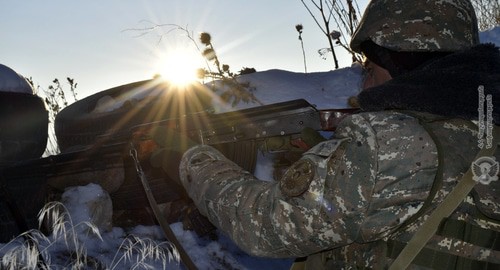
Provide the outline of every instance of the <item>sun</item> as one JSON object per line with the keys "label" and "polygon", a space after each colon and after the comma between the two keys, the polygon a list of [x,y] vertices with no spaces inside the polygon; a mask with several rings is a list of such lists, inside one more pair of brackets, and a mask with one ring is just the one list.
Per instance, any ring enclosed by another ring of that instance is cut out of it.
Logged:
{"label": "sun", "polygon": [[170,51],[160,58],[159,66],[158,71],[159,75],[165,80],[173,84],[180,86],[184,86],[194,82],[198,79],[197,74],[197,70],[201,67],[202,63],[200,60],[201,56],[192,50],[185,49],[179,48]]}

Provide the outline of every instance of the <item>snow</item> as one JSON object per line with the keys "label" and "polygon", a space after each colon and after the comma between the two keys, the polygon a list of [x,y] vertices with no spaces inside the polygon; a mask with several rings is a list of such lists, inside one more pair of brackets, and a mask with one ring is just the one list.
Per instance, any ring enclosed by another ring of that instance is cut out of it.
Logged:
{"label": "snow", "polygon": [[481,44],[482,43],[493,43],[497,45],[498,46],[500,46],[500,26],[498,26],[482,32],[480,32],[479,36]]}
{"label": "snow", "polygon": [[[354,66],[334,71],[311,73],[297,73],[280,70],[271,70],[259,72],[242,76],[241,80],[247,81],[256,88],[253,93],[262,103],[268,104],[301,98],[305,98],[320,109],[329,108],[344,108],[348,97],[356,94],[360,91],[361,70],[359,66]],[[244,253],[229,239],[218,231],[218,241],[199,237],[194,232],[184,230],[181,223],[175,223],[170,226],[189,255],[197,266],[202,269],[289,269],[293,259],[273,259],[252,257]],[[78,239],[86,248],[89,255],[104,262],[113,269],[130,269],[134,263],[133,258],[127,261],[123,259],[128,241],[128,235],[134,235],[139,239],[152,239],[156,245],[169,247],[163,234],[158,226],[137,226],[133,228],[107,228],[103,225],[98,236],[88,231],[77,235]],[[98,185],[91,184],[84,187],[69,188],[64,194],[66,207],[70,212],[72,220],[79,226],[90,219],[88,211],[81,208],[89,202],[106,196]],[[500,26],[480,34],[481,42],[492,42],[500,46]],[[241,104],[235,108],[218,104],[218,111],[221,112],[249,107],[259,106],[255,104]],[[261,158],[259,164],[260,175],[265,175],[271,168],[265,158]],[[63,243],[58,243],[47,248],[56,255]],[[182,269],[179,263],[170,261],[167,269]],[[157,261],[148,261],[154,269],[160,269],[164,266]],[[0,245],[0,254],[3,256],[11,245]],[[51,235],[53,243],[55,237]]]}
{"label": "snow", "polygon": [[[296,99],[305,99],[320,109],[343,108],[347,107],[347,97],[356,95],[360,88],[360,84],[352,81],[360,81],[361,75],[361,68],[358,64],[351,67],[333,71],[309,73],[306,74],[274,69],[241,76],[237,79],[241,82],[248,82],[252,88],[256,88],[252,93],[264,104],[271,104]],[[109,112],[121,108],[123,104],[133,99],[138,101],[144,99],[146,94],[150,94],[150,91],[144,91],[140,87],[129,92],[124,96],[113,97],[109,96],[105,96],[99,99],[93,112],[98,113]],[[259,105],[259,103],[248,103],[242,102],[235,107],[222,105],[221,102],[214,101],[215,112],[218,113],[253,107]]]}
{"label": "snow", "polygon": [[[361,88],[361,81],[362,71],[360,65],[354,64],[353,66],[333,71],[309,73],[299,73],[274,69],[241,76],[238,81],[247,82],[256,89],[251,92],[264,104],[269,104],[287,101],[297,99],[305,99],[310,103],[319,109],[348,108],[347,100],[350,96],[354,96],[358,94]],[[223,106],[215,102],[216,112],[223,112],[252,107],[259,106],[259,103],[246,103],[242,102],[235,107],[229,106]]]}
{"label": "snow", "polygon": [[26,79],[7,66],[0,64],[0,92],[9,92],[20,93],[33,94],[33,89],[26,80]]}

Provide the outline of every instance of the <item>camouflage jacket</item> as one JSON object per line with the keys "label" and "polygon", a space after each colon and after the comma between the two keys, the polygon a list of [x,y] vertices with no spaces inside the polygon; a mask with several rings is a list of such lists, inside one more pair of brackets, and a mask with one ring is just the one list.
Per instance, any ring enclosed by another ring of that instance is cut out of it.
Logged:
{"label": "camouflage jacket", "polygon": [[[474,99],[468,101],[469,107],[451,108],[457,103],[437,104],[446,108],[418,108],[419,103],[405,104],[419,98],[421,89],[415,89],[414,98],[396,100],[382,89],[373,89],[373,94],[383,97],[379,103],[370,103],[371,94],[360,95],[361,106],[374,112],[365,112],[346,118],[337,129],[335,137],[312,148],[287,170],[281,179],[275,182],[263,182],[239,167],[210,146],[197,146],[187,151],[182,159],[180,169],[181,181],[199,209],[215,225],[230,236],[242,249],[253,255],[271,257],[298,257],[309,256],[307,269],[321,269],[386,268],[425,219],[452,189],[471,164],[478,151],[478,129],[471,121],[477,114],[477,86],[482,82],[472,81],[465,88]],[[438,235],[434,236],[416,260],[423,267],[440,269],[467,268],[485,261],[500,263],[500,255],[495,238],[500,235],[500,201],[497,197],[500,181],[496,181],[487,186],[478,186],[441,227]],[[496,92],[494,103],[500,97],[498,83],[484,85],[490,91]],[[377,105],[389,109],[391,104],[397,107],[408,107],[413,110],[390,110],[378,111]],[[444,87],[438,84],[443,96],[449,95],[457,86]],[[462,115],[453,115],[458,108]],[[463,256],[464,260],[457,260],[455,256]],[[498,113],[493,116],[497,124]],[[487,239],[485,244],[477,239]],[[426,84],[431,91],[437,90]],[[391,80],[397,85],[401,81]],[[426,259],[434,256],[438,259]]]}

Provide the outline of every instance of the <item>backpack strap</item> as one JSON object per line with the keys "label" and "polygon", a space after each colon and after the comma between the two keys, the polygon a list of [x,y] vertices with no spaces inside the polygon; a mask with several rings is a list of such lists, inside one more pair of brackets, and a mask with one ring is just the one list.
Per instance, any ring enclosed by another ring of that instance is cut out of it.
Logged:
{"label": "backpack strap", "polygon": [[[402,269],[406,269],[420,252],[429,240],[436,232],[442,220],[448,217],[466,197],[476,184],[476,181],[473,180],[473,176],[472,166],[471,166],[455,187],[446,197],[443,201],[434,211],[414,235],[398,256],[390,267],[389,270]],[[496,126],[493,126],[493,143],[491,148],[484,147],[480,150],[475,160],[480,159],[478,158],[493,156],[500,141],[500,128]]]}
{"label": "backpack strap", "polygon": [[410,116],[418,120],[420,125],[424,128],[428,135],[430,136],[436,147],[438,161],[438,165],[433,183],[428,196],[424,202],[422,206],[417,212],[402,223],[400,227],[403,228],[414,222],[424,214],[432,204],[432,200],[433,201],[438,191],[441,190],[443,183],[444,167],[444,151],[441,142],[438,137],[434,132],[430,124],[436,121],[441,121],[446,120],[451,118],[431,114],[411,111],[403,111],[397,110],[397,112]]}

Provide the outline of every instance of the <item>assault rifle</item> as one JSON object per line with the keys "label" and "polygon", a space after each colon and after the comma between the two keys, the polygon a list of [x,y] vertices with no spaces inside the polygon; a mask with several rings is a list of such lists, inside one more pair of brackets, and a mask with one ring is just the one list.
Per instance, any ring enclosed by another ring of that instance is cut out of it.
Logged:
{"label": "assault rifle", "polygon": [[355,113],[359,109],[337,109],[319,110],[303,99],[289,101],[230,112],[216,114],[212,114],[204,112],[192,114],[180,118],[170,119],[148,123],[136,126],[132,128],[132,133],[143,135],[148,131],[158,127],[165,127],[170,130],[184,133],[192,139],[202,144],[215,145],[253,141],[258,142],[270,137],[287,136],[293,136],[301,133],[302,130],[307,127],[315,130],[330,131],[334,131],[342,119],[349,114]]}

